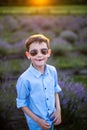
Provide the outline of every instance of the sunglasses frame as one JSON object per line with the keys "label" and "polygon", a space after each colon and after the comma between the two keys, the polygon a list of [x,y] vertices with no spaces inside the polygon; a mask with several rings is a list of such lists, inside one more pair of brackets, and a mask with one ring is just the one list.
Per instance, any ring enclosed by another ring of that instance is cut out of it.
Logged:
{"label": "sunglasses frame", "polygon": [[[44,55],[47,55],[48,54],[48,50],[50,49],[46,48],[42,48],[41,50],[40,48],[40,53]],[[33,57],[37,55],[38,54],[38,50],[36,49],[34,49],[29,52],[32,57],[33,55]]]}

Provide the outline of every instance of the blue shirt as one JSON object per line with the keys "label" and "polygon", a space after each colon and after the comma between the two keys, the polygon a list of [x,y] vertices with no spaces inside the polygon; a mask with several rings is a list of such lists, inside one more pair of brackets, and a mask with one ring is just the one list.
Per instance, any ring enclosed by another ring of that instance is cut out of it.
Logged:
{"label": "blue shirt", "polygon": [[[45,72],[43,74],[34,68],[31,63],[30,67],[19,77],[19,78],[16,85],[17,95],[17,100],[16,98],[17,103],[17,107],[20,108],[26,106],[35,114],[39,117],[45,120],[49,123],[52,124],[52,121],[50,120],[50,116],[55,110],[55,93],[57,93],[61,91],[61,89],[59,85],[58,84],[58,80],[57,73],[55,67],[52,66],[47,64],[45,68]],[[25,116],[27,120],[28,125],[30,126],[30,124],[39,125],[33,121],[30,117],[25,114]]]}

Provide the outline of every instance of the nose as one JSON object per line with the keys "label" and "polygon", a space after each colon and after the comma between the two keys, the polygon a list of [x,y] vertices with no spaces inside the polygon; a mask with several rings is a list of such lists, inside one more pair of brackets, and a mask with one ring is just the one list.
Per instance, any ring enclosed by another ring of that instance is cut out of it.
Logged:
{"label": "nose", "polygon": [[37,55],[40,56],[42,56],[42,54],[40,50],[39,50]]}

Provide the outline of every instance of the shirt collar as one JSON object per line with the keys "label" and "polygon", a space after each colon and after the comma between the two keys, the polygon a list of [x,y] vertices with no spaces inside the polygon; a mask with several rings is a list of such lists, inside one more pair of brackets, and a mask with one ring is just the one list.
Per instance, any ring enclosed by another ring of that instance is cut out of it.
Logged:
{"label": "shirt collar", "polygon": [[32,64],[31,63],[29,69],[33,74],[34,76],[38,78],[42,75],[47,75],[48,73],[47,64],[45,67],[45,72],[42,74],[41,72],[34,68]]}

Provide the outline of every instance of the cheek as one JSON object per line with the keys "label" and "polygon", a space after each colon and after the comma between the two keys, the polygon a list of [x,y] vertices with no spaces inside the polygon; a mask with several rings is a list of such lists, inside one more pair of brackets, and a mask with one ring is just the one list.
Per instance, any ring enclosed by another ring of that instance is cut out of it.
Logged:
{"label": "cheek", "polygon": [[34,61],[35,59],[35,57],[30,57],[31,61]]}
{"label": "cheek", "polygon": [[50,57],[48,55],[44,57],[47,59]]}
{"label": "cheek", "polygon": [[48,59],[48,57],[45,57],[44,59],[45,63]]}

